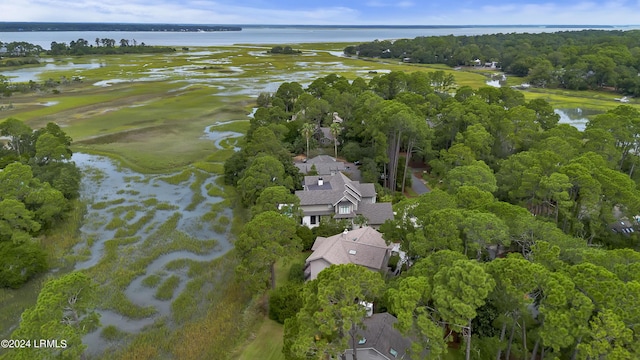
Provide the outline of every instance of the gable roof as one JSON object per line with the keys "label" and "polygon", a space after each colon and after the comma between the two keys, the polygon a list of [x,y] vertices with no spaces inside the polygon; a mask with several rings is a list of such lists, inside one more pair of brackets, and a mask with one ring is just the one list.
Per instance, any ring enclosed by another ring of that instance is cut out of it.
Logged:
{"label": "gable roof", "polygon": [[306,173],[310,172],[312,167],[315,165],[316,170],[319,175],[329,175],[334,174],[338,172],[346,170],[346,166],[343,162],[337,161],[332,157],[327,155],[319,155],[313,158],[308,159],[306,163],[297,163],[293,164],[303,173],[307,174]]}
{"label": "gable roof", "polygon": [[[401,359],[410,359],[407,353],[411,346],[412,342],[409,338],[403,336],[398,330],[394,328],[394,324],[398,321],[394,316],[388,313],[378,313],[364,319],[364,329],[358,329],[357,336],[359,340],[365,339],[363,344],[358,343],[357,348],[362,349],[373,348],[383,355],[390,359],[398,358]],[[395,356],[390,352],[392,349],[398,353]]]}
{"label": "gable roof", "polygon": [[[345,190],[349,187],[356,192],[362,197],[376,197],[375,186],[370,183],[361,183],[357,181],[353,181],[340,172],[336,174],[328,176],[305,176],[303,184],[304,190],[296,191],[296,195],[301,199],[301,205],[310,205],[333,204],[337,203],[344,195]],[[323,185],[319,187],[318,181],[321,177],[323,180]]]}
{"label": "gable roof", "polygon": [[321,237],[317,237],[312,248],[313,252],[307,259],[307,263],[321,258],[331,264],[345,264],[352,263],[374,269],[380,269],[386,265],[385,261],[388,250],[394,245],[388,245],[383,238],[381,233],[370,227],[362,227],[362,228],[338,234],[327,238]]}
{"label": "gable roof", "polygon": [[359,205],[357,213],[362,215],[367,219],[369,224],[374,225],[378,225],[383,224],[387,220],[392,220],[394,217],[392,205],[393,204],[385,202],[381,203],[371,203],[363,202]]}

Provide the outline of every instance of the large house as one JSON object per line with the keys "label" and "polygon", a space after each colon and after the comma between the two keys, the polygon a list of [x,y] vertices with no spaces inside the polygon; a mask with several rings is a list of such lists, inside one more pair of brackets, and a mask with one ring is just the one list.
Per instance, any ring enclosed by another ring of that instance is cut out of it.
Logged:
{"label": "large house", "polygon": [[335,175],[340,172],[347,170],[345,164],[328,155],[320,155],[303,162],[294,164],[303,174],[307,174],[313,170],[314,166],[317,173],[316,175]]}
{"label": "large house", "polygon": [[[397,330],[393,326],[398,320],[392,315],[388,313],[378,313],[364,319],[364,329],[358,329],[356,351],[358,360],[389,360],[402,359],[406,360],[410,359],[408,352],[411,347],[412,341],[403,335]],[[353,359],[353,348],[351,347],[345,351],[347,359]]]}
{"label": "large house", "polygon": [[355,230],[348,231],[329,237],[317,237],[312,247],[313,253],[306,259],[305,270],[305,278],[311,280],[316,279],[319,273],[324,269],[332,265],[347,264],[351,263],[365,267],[373,271],[386,271],[393,244],[387,245],[380,232],[370,227],[366,226]]}
{"label": "large house", "polygon": [[303,189],[294,193],[300,198],[300,208],[303,214],[302,223],[311,228],[318,226],[322,217],[353,220],[356,216],[361,215],[365,218],[367,225],[377,228],[387,220],[394,218],[391,203],[376,203],[376,193],[374,185],[370,183],[361,183],[357,181],[352,181],[343,174],[339,172],[330,176],[305,176],[304,180]]}

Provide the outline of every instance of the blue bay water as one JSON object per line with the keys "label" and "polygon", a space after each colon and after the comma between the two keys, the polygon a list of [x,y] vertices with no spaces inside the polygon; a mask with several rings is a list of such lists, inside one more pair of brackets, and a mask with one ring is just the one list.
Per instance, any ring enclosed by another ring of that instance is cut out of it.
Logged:
{"label": "blue bay water", "polygon": [[[414,38],[419,36],[466,35],[478,35],[500,33],[531,33],[552,32],[574,30],[582,30],[582,28],[572,28],[545,26],[532,26],[458,27],[428,28],[393,27],[312,27],[308,26],[298,27],[294,26],[288,27],[251,26],[243,27],[243,31],[201,32],[94,32],[90,31],[58,32],[0,32],[0,41],[4,42],[23,41],[38,45],[49,50],[52,41],[68,43],[82,38],[94,44],[96,38],[105,38],[114,39],[118,45],[121,39],[136,40],[138,44],[143,42],[148,45],[177,46],[209,46],[243,44],[287,44],[310,43],[345,42],[359,43],[375,40],[387,40],[407,38]],[[627,30],[639,28],[639,26],[621,26],[605,29]]]}

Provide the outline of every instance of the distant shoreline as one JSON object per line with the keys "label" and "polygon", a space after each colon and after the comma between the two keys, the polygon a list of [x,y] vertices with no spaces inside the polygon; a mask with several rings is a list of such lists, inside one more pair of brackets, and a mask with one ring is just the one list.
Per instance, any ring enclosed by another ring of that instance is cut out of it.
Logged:
{"label": "distant shoreline", "polygon": [[244,28],[267,28],[282,29],[291,28],[314,29],[454,29],[475,28],[479,29],[486,28],[537,28],[574,29],[622,29],[630,27],[637,28],[638,25],[616,25],[596,24],[574,25],[565,24],[561,25],[546,24],[526,25],[400,25],[319,25],[297,24],[242,24],[238,25],[222,24],[218,25],[206,24],[166,24],[158,23],[154,24],[140,23],[76,23],[54,22],[0,22],[0,32],[51,32],[74,31],[116,31],[139,32],[205,32],[228,31],[240,31]]}
{"label": "distant shoreline", "polygon": [[209,25],[187,24],[146,24],[124,23],[68,23],[36,22],[0,22],[0,32],[57,32],[80,31],[109,31],[138,32],[206,32],[229,31],[241,31],[242,27],[238,26],[224,25]]}

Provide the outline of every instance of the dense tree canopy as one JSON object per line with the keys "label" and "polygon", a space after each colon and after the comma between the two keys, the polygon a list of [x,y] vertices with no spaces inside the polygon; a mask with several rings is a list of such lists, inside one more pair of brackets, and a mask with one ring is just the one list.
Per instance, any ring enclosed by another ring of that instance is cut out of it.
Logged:
{"label": "dense tree canopy", "polygon": [[[448,341],[462,338],[466,352],[483,359],[535,358],[632,358],[638,354],[637,308],[640,262],[637,231],[612,231],[622,225],[639,230],[635,216],[640,214],[637,166],[639,129],[635,123],[639,117],[636,108],[622,105],[592,119],[584,132],[560,123],[550,104],[540,99],[528,101],[518,91],[508,88],[457,88],[454,96],[436,89],[452,85],[432,72],[417,71],[411,74],[395,73],[376,75],[370,82],[357,78],[350,83],[336,74],[317,79],[306,88],[288,82],[275,94],[263,94],[246,146],[224,165],[230,180],[255,178],[251,164],[261,157],[272,156],[271,168],[288,177],[291,153],[306,154],[314,147],[312,129],[331,125],[334,111],[340,116],[340,143],[325,151],[359,162],[363,181],[375,182],[380,198],[401,189],[408,161],[423,161],[431,167],[432,191],[414,198],[395,197],[395,218],[380,227],[387,241],[397,242],[409,258],[400,276],[388,282],[382,306],[399,318],[398,329],[415,340],[414,356],[436,359],[448,351]],[[285,354],[288,359],[317,358],[329,354],[342,357],[350,327],[358,322],[348,314],[338,313],[344,324],[313,316],[308,304],[306,298],[298,314],[285,320]],[[289,202],[292,188],[271,185],[257,197],[254,215],[266,210],[276,211],[276,203]],[[324,224],[310,233],[329,237],[343,229]],[[317,282],[310,282],[304,290],[316,293]],[[321,321],[334,325],[321,334]],[[253,191],[260,186],[245,186],[243,181],[238,188]],[[261,271],[265,285],[268,277],[266,268]]]}
{"label": "dense tree canopy", "polygon": [[640,31],[584,30],[537,34],[525,33],[495,34],[471,36],[441,36],[421,37],[391,41],[375,41],[347,47],[343,51],[348,55],[367,57],[395,58],[414,63],[433,64],[445,64],[451,66],[482,66],[495,64],[509,74],[525,77],[532,86],[552,88],[560,87],[575,90],[613,88],[621,93],[635,95],[640,94],[640,81],[637,75],[640,70],[640,61],[638,63]]}
{"label": "dense tree canopy", "polygon": [[7,137],[6,144],[0,150],[0,258],[2,262],[0,269],[0,286],[17,287],[34,275],[46,269],[46,256],[35,237],[51,229],[64,215],[70,205],[70,200],[77,197],[80,183],[80,173],[74,163],[70,162],[71,152],[69,148],[71,140],[56,124],[50,123],[46,127],[35,131],[19,120],[11,118],[0,123],[0,135]]}

